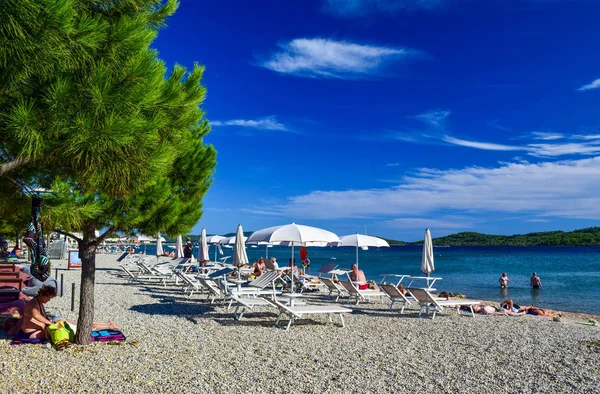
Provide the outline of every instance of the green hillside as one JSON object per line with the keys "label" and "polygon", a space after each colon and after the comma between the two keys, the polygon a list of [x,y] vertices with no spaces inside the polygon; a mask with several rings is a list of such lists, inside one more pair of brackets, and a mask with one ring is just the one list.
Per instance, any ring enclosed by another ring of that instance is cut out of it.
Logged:
{"label": "green hillside", "polygon": [[[491,235],[474,232],[463,232],[433,239],[434,246],[442,246],[446,245],[453,246],[600,246],[600,227],[592,227],[568,232],[560,231],[538,232],[506,236],[502,235]],[[408,242],[379,237],[386,240],[391,245],[420,245],[424,241]],[[188,235],[196,243],[201,235]],[[250,236],[253,231],[245,231],[244,236]],[[167,242],[175,242],[176,238],[167,238]],[[224,236],[232,236],[236,233],[229,233]],[[184,241],[187,236],[183,236]]]}
{"label": "green hillside", "polygon": [[[600,246],[600,227],[592,227],[568,232],[559,231],[539,232],[507,236],[499,235],[490,235],[473,232],[463,232],[433,239],[433,244],[436,246],[448,245],[453,246]],[[406,244],[410,245],[415,245],[422,244],[423,240]]]}

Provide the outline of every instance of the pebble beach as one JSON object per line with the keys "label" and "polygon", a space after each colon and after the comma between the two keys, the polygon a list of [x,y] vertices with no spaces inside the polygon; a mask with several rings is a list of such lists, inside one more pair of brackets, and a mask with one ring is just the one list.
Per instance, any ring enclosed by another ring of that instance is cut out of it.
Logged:
{"label": "pebble beach", "polygon": [[[346,328],[329,323],[324,315],[299,320],[287,331],[274,327],[275,309],[260,309],[247,312],[242,321],[235,321],[231,310],[217,300],[212,306],[202,293],[187,297],[177,285],[164,287],[156,283],[127,284],[127,277],[119,270],[115,255],[97,255],[95,321],[113,321],[120,325],[128,340],[116,344],[100,343],[58,351],[39,345],[12,346],[5,335],[0,340],[0,393],[32,392],[145,393],[385,393],[393,392],[440,393],[476,392],[481,393],[600,393],[600,327],[580,325],[575,322],[599,317],[568,313],[559,321],[544,317],[471,316],[450,311],[437,315],[435,319],[419,318],[417,308],[409,308],[400,316],[399,309],[389,312],[389,303],[371,302],[348,306],[354,312],[345,316]],[[77,320],[80,270],[61,270],[67,292],[63,297],[57,297],[47,304],[47,313]],[[327,293],[311,293],[306,302],[323,302]],[[75,311],[71,311],[71,283],[76,283]]]}

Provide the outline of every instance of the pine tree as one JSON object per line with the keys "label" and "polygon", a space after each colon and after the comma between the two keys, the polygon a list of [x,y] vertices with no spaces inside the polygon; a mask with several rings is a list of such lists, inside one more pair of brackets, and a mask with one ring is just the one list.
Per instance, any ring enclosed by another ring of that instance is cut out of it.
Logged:
{"label": "pine tree", "polygon": [[[203,137],[211,130],[200,107],[207,93],[201,83],[204,69],[196,64],[190,72],[177,64],[168,75],[164,64],[150,45],[165,21],[177,8],[178,1],[142,0],[4,0],[0,14],[0,42],[13,44],[0,47],[0,67],[7,67],[0,78],[0,170],[10,177],[17,172],[25,173],[37,185],[51,189],[43,213],[46,220],[65,234],[81,229],[84,237],[77,239],[82,263],[82,274],[77,344],[89,343],[94,307],[95,250],[105,238],[116,231],[166,232],[170,234],[189,231],[202,215],[202,199],[209,187],[216,162],[216,151],[203,143]],[[97,229],[103,232],[99,237],[94,236]]]}

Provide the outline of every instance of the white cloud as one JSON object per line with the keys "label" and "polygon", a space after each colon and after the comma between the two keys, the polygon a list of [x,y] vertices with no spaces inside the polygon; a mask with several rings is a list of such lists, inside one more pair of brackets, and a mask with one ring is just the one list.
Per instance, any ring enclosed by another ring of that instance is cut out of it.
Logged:
{"label": "white cloud", "polygon": [[443,139],[445,141],[452,144],[484,150],[503,151],[528,150],[528,148],[520,146],[514,146],[490,143],[471,141],[464,140],[456,138],[449,136],[444,136]]}
{"label": "white cloud", "polygon": [[595,89],[600,88],[600,79],[596,79],[590,83],[582,86],[578,89],[576,90],[580,91],[584,91],[591,90]]}
{"label": "white cloud", "polygon": [[452,113],[448,110],[443,110],[435,109],[437,110],[432,110],[415,116],[415,118],[424,122],[425,123],[438,128],[443,126],[446,118]]}
{"label": "white cloud", "polygon": [[[582,139],[587,141],[583,143],[575,143],[571,142],[565,143],[532,143],[522,146],[508,145],[484,142],[472,141],[460,139],[445,135],[442,140],[451,144],[478,149],[482,150],[501,151],[526,151],[528,155],[536,157],[555,157],[567,155],[582,155],[586,156],[595,155],[600,153],[600,140],[595,138],[587,138],[590,136],[573,136],[568,138],[573,139]],[[540,138],[550,141],[566,137],[557,135],[552,137]]]}
{"label": "white cloud", "polygon": [[539,132],[532,132],[533,137],[534,139],[543,140],[557,140],[565,138],[565,136],[559,133]]}
{"label": "white cloud", "polygon": [[273,204],[267,210],[263,206],[248,209],[257,213],[319,219],[380,218],[391,220],[405,216],[411,218],[427,215],[431,217],[440,216],[442,212],[465,216],[479,216],[485,213],[512,214],[517,213],[538,219],[554,217],[587,219],[600,217],[600,161],[600,157],[586,159],[532,164],[505,164],[495,168],[470,167],[462,169],[439,170],[435,169],[420,169],[413,175],[404,177],[396,186],[388,188],[340,191],[314,191],[309,194],[291,197],[284,204]]}
{"label": "white cloud", "polygon": [[224,121],[212,121],[211,124],[213,126],[234,126],[252,128],[264,130],[279,131],[289,131],[289,129],[283,124],[278,121],[275,116],[267,117],[255,120],[242,120],[240,119]]}
{"label": "white cloud", "polygon": [[342,18],[363,17],[373,13],[393,13],[399,11],[408,11],[416,9],[433,9],[443,5],[449,0],[324,0],[323,10],[328,13]]}
{"label": "white cloud", "polygon": [[407,229],[413,229],[434,228],[438,230],[442,229],[455,229],[464,230],[475,227],[470,217],[451,217],[416,218],[414,217],[409,217],[397,218],[382,222],[382,224],[389,227]]}
{"label": "white cloud", "polygon": [[563,144],[529,144],[530,151],[529,155],[540,157],[554,157],[566,155],[594,155],[600,153],[600,145],[596,143],[565,143]]}
{"label": "white cloud", "polygon": [[305,38],[300,38],[284,44],[280,44],[281,51],[275,54],[268,60],[260,64],[266,68],[281,73],[304,77],[323,78],[336,78],[347,79],[356,78],[379,74],[385,66],[392,62],[396,62],[422,56],[421,52],[407,48],[397,48],[381,46],[365,45],[344,41],[336,41],[328,39],[318,38],[309,39]]}
{"label": "white cloud", "polygon": [[386,167],[396,167],[400,165],[400,163],[390,163],[386,164]]}

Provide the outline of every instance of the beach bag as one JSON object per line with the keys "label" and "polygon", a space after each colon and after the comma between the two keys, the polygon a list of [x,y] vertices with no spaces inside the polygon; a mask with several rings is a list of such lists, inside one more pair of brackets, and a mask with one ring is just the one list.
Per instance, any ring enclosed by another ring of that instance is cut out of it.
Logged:
{"label": "beach bag", "polygon": [[75,335],[73,330],[65,320],[61,322],[49,325],[46,329],[46,336],[48,341],[55,347],[57,347],[68,342],[70,343],[74,342],[74,337]]}

